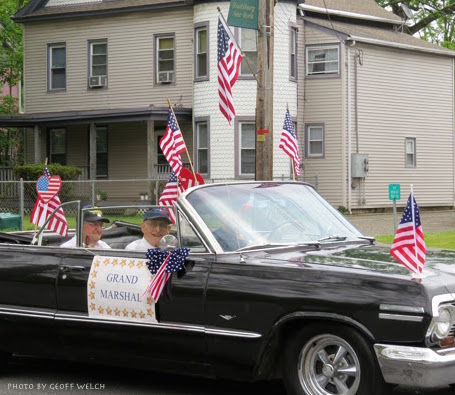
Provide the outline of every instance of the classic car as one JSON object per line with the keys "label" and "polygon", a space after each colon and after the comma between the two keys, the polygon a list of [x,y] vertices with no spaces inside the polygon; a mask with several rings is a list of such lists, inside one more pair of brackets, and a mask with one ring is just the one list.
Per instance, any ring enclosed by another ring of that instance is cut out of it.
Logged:
{"label": "classic car", "polygon": [[[389,387],[397,384],[426,388],[455,383],[455,252],[428,251],[423,273],[418,279],[390,256],[390,247],[377,244],[372,237],[365,236],[324,200],[311,186],[296,182],[244,182],[211,184],[191,188],[179,196],[175,205],[177,223],[174,230],[180,246],[190,250],[183,269],[172,274],[157,302],[147,297],[148,310],[118,307],[138,303],[136,292],[126,292],[139,278],[127,271],[132,268],[149,280],[153,276],[143,264],[147,259],[144,252],[124,251],[126,243],[141,237],[140,226],[117,221],[104,230],[103,238],[113,249],[98,250],[84,247],[60,248],[63,239],[56,234],[43,233],[41,245],[31,245],[32,235],[26,232],[0,234],[0,347],[3,364],[10,354],[31,355],[160,370],[240,380],[258,380],[282,378],[289,394],[325,395],[334,394],[389,394]],[[115,288],[105,292],[96,283],[110,278],[116,281]]]}

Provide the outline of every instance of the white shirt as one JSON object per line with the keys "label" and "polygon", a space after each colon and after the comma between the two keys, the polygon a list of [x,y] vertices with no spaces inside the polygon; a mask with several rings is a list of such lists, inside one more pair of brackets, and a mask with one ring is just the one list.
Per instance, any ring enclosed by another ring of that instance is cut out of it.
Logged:
{"label": "white shirt", "polygon": [[[95,243],[93,247],[89,247],[91,248],[100,249],[111,249],[111,248],[108,244],[101,240],[100,240],[96,243]],[[69,248],[76,248],[76,236],[73,237],[73,238],[66,242],[61,245],[60,246],[60,247]]]}
{"label": "white shirt", "polygon": [[153,248],[157,248],[148,243],[147,241],[144,237],[143,238],[132,242],[125,247],[125,250],[148,251],[146,250]]}

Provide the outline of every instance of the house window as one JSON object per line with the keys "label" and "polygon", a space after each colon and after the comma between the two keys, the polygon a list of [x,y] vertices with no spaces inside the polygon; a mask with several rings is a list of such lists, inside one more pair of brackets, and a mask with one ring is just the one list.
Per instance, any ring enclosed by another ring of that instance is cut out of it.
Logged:
{"label": "house window", "polygon": [[50,163],[58,163],[62,165],[66,165],[66,129],[49,129],[49,155]]}
{"label": "house window", "polygon": [[53,44],[48,46],[48,90],[66,90],[66,44]]}
{"label": "house window", "polygon": [[405,143],[406,148],[405,149],[405,155],[406,167],[416,167],[416,139],[414,138],[406,138]]}
{"label": "house window", "polygon": [[175,55],[174,36],[157,36],[156,39],[156,84],[165,84],[170,83],[175,81]]}
{"label": "house window", "polygon": [[257,72],[257,31],[250,29],[244,29],[240,28],[239,41],[238,43],[243,52],[244,55],[241,62],[240,71],[240,76],[251,76]]}
{"label": "house window", "polygon": [[108,178],[108,128],[105,126],[97,126],[96,129],[96,178]]}
{"label": "house window", "polygon": [[157,138],[156,142],[157,146],[157,164],[160,165],[168,165],[167,159],[166,158],[161,148],[159,143],[163,135],[158,135]]}
{"label": "house window", "polygon": [[295,28],[291,28],[290,33],[290,79],[293,80],[297,80],[297,29]]}
{"label": "house window", "polygon": [[209,63],[208,54],[208,24],[204,24],[203,26],[199,26],[195,28],[195,80],[208,80]]}
{"label": "house window", "polygon": [[107,76],[107,41],[98,41],[90,42],[90,77]]}
{"label": "house window", "polygon": [[305,142],[306,140],[305,149],[305,157],[324,157],[325,153],[324,148],[324,125],[306,125],[306,135]]}
{"label": "house window", "polygon": [[207,175],[209,172],[209,121],[201,121],[196,123],[196,137],[197,157],[196,168],[199,173]]}
{"label": "house window", "polygon": [[306,46],[306,76],[323,75],[339,75],[339,45],[334,45],[332,46]]}
{"label": "house window", "polygon": [[256,155],[255,150],[255,135],[256,135],[254,122],[239,122],[239,143],[239,175],[255,175],[255,159]]}

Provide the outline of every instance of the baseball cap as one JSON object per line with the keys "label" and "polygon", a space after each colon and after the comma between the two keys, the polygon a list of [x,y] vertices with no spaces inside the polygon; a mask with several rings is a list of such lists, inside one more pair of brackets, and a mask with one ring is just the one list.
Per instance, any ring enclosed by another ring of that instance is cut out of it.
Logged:
{"label": "baseball cap", "polygon": [[89,205],[82,207],[85,209],[91,208],[93,210],[85,211],[84,212],[83,221],[86,222],[94,222],[101,221],[105,223],[109,223],[111,221],[110,220],[102,216],[102,211],[95,207],[91,205]]}
{"label": "baseball cap", "polygon": [[152,208],[145,211],[144,216],[144,221],[148,220],[157,219],[162,219],[166,220],[169,224],[173,224],[166,209],[158,208]]}

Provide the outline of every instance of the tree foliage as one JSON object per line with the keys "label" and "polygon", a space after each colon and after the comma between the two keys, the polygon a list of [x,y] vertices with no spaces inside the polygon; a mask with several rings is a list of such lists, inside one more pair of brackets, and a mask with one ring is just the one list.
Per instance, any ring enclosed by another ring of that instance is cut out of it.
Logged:
{"label": "tree foliage", "polygon": [[405,31],[412,35],[417,35],[426,40],[451,49],[455,49],[455,0],[375,0],[378,4],[404,19],[406,16],[401,5],[403,4],[409,8],[413,14],[413,18],[408,20]]}

